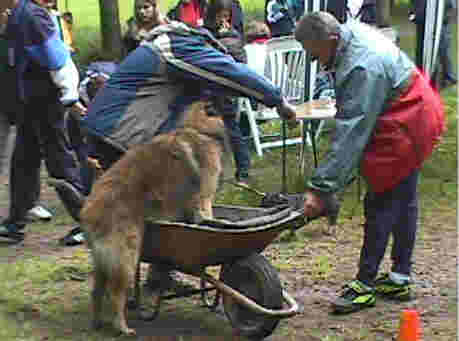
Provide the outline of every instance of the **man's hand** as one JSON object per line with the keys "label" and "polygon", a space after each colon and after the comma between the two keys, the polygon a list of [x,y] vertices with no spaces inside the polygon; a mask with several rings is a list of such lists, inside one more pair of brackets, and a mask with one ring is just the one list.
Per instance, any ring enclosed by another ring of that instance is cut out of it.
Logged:
{"label": "man's hand", "polygon": [[85,116],[87,114],[87,110],[86,107],[81,104],[81,102],[77,101],[70,107],[70,110],[79,114],[82,116]]}
{"label": "man's hand", "polygon": [[283,100],[281,104],[277,107],[277,110],[281,118],[285,119],[289,121],[293,121],[293,123],[296,119],[296,114],[295,109],[293,105],[289,104],[285,98],[283,98]]}
{"label": "man's hand", "polygon": [[97,170],[102,170],[102,167],[98,159],[91,157],[88,156],[87,159],[87,163],[88,161],[89,166]]}
{"label": "man's hand", "polygon": [[325,208],[325,204],[319,195],[312,191],[309,191],[305,193],[304,209],[304,214],[306,217],[313,218],[320,216],[323,212]]}

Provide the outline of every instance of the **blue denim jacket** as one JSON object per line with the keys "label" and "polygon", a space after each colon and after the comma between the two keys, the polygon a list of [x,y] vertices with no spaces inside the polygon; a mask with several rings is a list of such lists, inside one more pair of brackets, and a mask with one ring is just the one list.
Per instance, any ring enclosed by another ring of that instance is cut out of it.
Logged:
{"label": "blue denim jacket", "polygon": [[337,109],[335,134],[329,151],[326,158],[315,171],[308,184],[309,188],[331,193],[341,190],[350,182],[358,169],[360,161],[366,146],[369,141],[379,115],[383,114],[391,101],[398,98],[400,91],[404,86],[415,69],[415,65],[404,52],[380,33],[370,26],[353,21],[341,25],[339,41],[336,54],[331,64],[330,71],[334,76]]}
{"label": "blue denim jacket", "polygon": [[155,135],[169,131],[182,122],[186,107],[194,101],[215,96],[241,96],[254,98],[270,107],[279,106],[282,102],[282,96],[279,88],[244,64],[236,62],[232,57],[224,53],[219,49],[227,50],[204,28],[194,29],[182,23],[173,22],[167,25],[162,25],[151,31],[149,37],[143,41],[141,45],[127,56],[112,75],[104,87],[98,92],[90,106],[83,124],[91,134],[101,138],[122,150],[126,150],[135,145],[147,142]]}

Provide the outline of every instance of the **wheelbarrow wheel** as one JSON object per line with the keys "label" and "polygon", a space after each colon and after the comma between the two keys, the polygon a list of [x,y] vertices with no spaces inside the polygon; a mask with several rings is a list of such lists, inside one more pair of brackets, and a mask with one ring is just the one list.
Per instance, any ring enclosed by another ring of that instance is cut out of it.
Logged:
{"label": "wheelbarrow wheel", "polygon": [[[282,308],[283,297],[282,294],[282,286],[276,270],[261,254],[252,254],[251,256],[223,266],[220,278],[222,282],[264,307],[271,309],[278,309]],[[240,304],[230,295],[223,294],[223,304],[225,313],[234,329],[235,329],[242,335],[252,339],[262,339],[272,334],[278,323],[279,319],[257,313]]]}

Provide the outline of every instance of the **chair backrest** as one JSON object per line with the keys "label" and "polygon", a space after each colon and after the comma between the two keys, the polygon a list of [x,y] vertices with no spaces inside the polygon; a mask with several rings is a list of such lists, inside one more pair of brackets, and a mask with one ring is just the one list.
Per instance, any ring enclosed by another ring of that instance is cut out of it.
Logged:
{"label": "chair backrest", "polygon": [[306,63],[305,53],[300,43],[295,40],[293,36],[285,36],[287,37],[273,38],[267,41],[267,58],[265,68],[265,76],[281,89],[282,93],[291,104],[298,104],[304,102],[305,86],[305,61]]}

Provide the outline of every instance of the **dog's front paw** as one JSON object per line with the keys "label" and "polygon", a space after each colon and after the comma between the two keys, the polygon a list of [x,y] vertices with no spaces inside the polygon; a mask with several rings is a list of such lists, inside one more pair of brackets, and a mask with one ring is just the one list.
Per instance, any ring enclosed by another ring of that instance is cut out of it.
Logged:
{"label": "dog's front paw", "polygon": [[132,328],[126,328],[128,327],[124,328],[120,330],[122,334],[123,334],[127,336],[136,336],[136,330]]}
{"label": "dog's front paw", "polygon": [[324,234],[328,236],[335,237],[337,236],[337,225],[335,224],[333,225],[327,225],[324,229]]}

